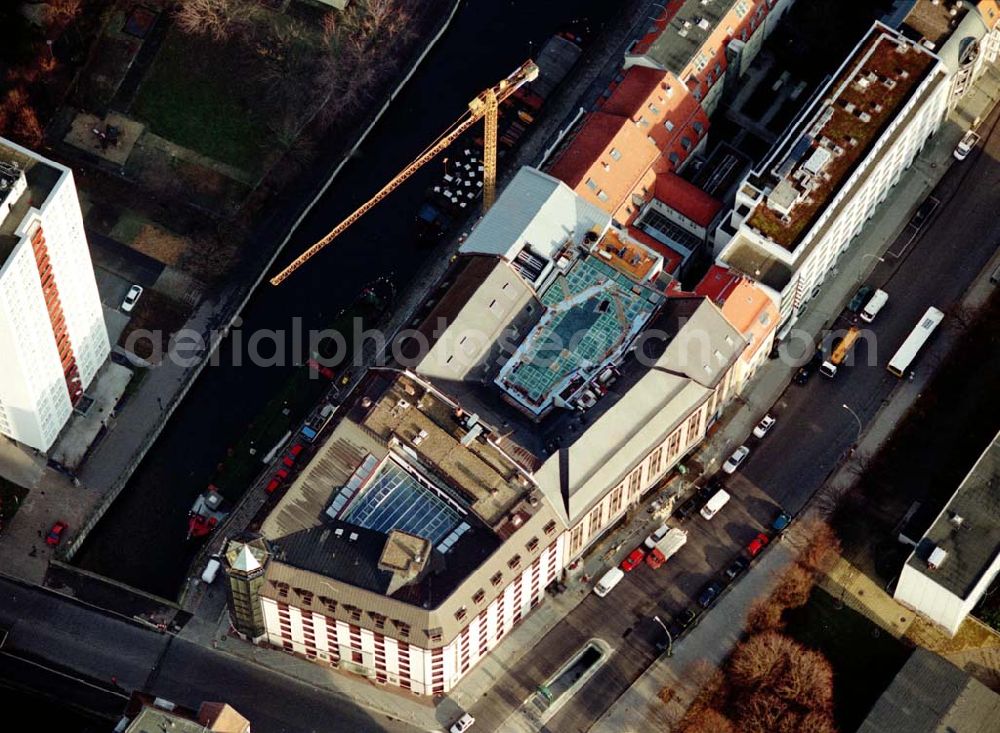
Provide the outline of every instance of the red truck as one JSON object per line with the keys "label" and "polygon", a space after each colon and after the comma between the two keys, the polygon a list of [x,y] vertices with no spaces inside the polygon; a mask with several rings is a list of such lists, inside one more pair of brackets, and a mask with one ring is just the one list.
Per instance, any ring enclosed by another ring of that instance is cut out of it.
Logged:
{"label": "red truck", "polygon": [[660,567],[686,543],[687,539],[687,531],[677,528],[671,528],[655,545],[651,551],[646,557],[646,562],[651,568],[656,569]]}

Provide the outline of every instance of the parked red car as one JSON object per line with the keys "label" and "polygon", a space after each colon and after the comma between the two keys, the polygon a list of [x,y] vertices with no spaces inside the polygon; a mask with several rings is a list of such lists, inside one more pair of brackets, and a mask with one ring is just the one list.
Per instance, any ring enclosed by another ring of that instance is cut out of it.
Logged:
{"label": "parked red car", "polygon": [[290,468],[294,465],[296,459],[304,449],[302,444],[294,444],[289,452],[282,461],[284,465]]}
{"label": "parked red car", "polygon": [[287,468],[279,468],[266,486],[265,491],[270,494],[277,490],[284,481],[289,476],[289,472]]}
{"label": "parked red car", "polygon": [[751,541],[747,547],[747,551],[751,557],[754,557],[760,553],[769,542],[768,536],[763,533],[758,533],[758,535]]}
{"label": "parked red car", "polygon": [[308,367],[313,371],[328,379],[332,381],[335,376],[334,371],[328,367],[322,365],[315,359],[312,358],[306,361]]}
{"label": "parked red car", "polygon": [[646,553],[642,546],[633,550],[620,564],[620,569],[625,572],[629,572],[643,561]]}
{"label": "parked red car", "polygon": [[45,540],[47,545],[56,546],[60,543],[64,533],[68,527],[67,523],[60,520],[54,523],[54,524],[47,535]]}

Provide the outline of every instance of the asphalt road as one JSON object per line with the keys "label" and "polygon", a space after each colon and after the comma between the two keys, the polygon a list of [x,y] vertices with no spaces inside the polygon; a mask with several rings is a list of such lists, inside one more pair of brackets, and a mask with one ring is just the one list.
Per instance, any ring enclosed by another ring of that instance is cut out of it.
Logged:
{"label": "asphalt road", "polygon": [[[380,715],[376,720],[368,711],[341,701],[329,693],[238,659],[167,635],[158,634],[43,591],[0,579],[0,625],[13,629],[0,653],[0,675],[15,669],[20,684],[30,684],[19,671],[27,668],[19,659],[31,659],[40,664],[72,671],[73,677],[59,676],[59,684],[68,690],[62,697],[83,705],[88,698],[93,709],[107,712],[112,676],[124,690],[140,689],[195,709],[205,700],[225,700],[250,719],[255,733],[334,733],[340,731],[412,731],[416,729]],[[51,694],[54,675],[40,673],[39,680]]]}
{"label": "asphalt road", "polygon": [[[934,305],[947,315],[1000,245],[1000,220],[997,216],[997,192],[1000,188],[1000,134],[994,133],[964,162],[954,164],[931,194],[943,202],[899,258],[887,254],[866,282],[887,292],[891,299],[870,327],[875,337],[856,346],[853,366],[840,370],[832,380],[816,374],[805,387],[792,384],[772,410],[778,421],[764,441],[756,447],[739,474],[791,512],[798,512],[858,436],[857,420],[842,406],[846,404],[867,424],[899,381],[884,368],[928,307]],[[908,226],[888,248],[897,252],[914,234]],[[996,110],[980,129],[991,130],[999,119]],[[916,370],[934,368],[919,356],[912,367]],[[843,318],[837,326],[848,325]]]}
{"label": "asphalt road", "polygon": [[[601,637],[617,650],[608,661],[546,724],[547,730],[586,731],[650,663],[656,654],[654,645],[664,634],[652,617],[655,613],[665,621],[686,608],[698,608],[695,600],[706,583],[728,566],[752,537],[772,520],[779,507],[796,514],[824,482],[857,439],[861,425],[843,405],[848,405],[866,425],[898,382],[884,367],[930,304],[948,313],[995,251],[1000,240],[1000,219],[996,215],[996,193],[1000,188],[1000,134],[993,134],[967,161],[953,165],[931,195],[943,202],[915,235],[908,226],[888,248],[901,256],[887,255],[867,280],[859,279],[859,271],[839,274],[884,289],[891,299],[871,327],[872,337],[856,344],[851,365],[843,367],[832,380],[816,373],[804,387],[791,383],[772,410],[778,421],[763,441],[748,437],[751,455],[727,484],[734,498],[711,523],[696,516],[682,524],[689,532],[688,544],[665,566],[656,572],[643,565],[630,572],[607,598],[588,597],[521,659],[471,712],[490,730],[501,728],[519,706],[590,638]],[[618,559],[639,543],[640,538],[633,535],[626,540]],[[980,130],[994,130],[999,117],[996,110]],[[831,327],[836,330],[850,324],[843,314]],[[917,358],[914,369],[933,367]]]}

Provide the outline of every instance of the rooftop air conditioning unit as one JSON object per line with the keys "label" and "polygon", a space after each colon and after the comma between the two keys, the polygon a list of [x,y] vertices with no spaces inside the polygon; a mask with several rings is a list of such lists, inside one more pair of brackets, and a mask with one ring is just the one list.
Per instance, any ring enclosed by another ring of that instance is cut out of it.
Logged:
{"label": "rooftop air conditioning unit", "polygon": [[928,568],[935,571],[939,569],[947,557],[947,552],[940,547],[935,547],[928,559]]}
{"label": "rooftop air conditioning unit", "polygon": [[964,522],[964,518],[956,513],[953,513],[950,519],[952,525],[957,528],[961,528]]}

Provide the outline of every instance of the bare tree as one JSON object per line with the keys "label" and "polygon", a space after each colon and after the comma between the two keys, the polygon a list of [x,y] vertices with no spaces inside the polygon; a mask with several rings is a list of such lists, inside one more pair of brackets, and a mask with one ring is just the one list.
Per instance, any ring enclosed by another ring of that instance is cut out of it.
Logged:
{"label": "bare tree", "polygon": [[784,608],[777,604],[768,596],[757,600],[751,607],[747,615],[746,628],[749,634],[759,634],[764,632],[781,630],[784,626],[783,616]]}
{"label": "bare tree", "polygon": [[322,23],[322,37],[325,43],[329,44],[334,37],[338,29],[338,17],[336,13],[332,12],[328,12],[323,16]]}
{"label": "bare tree", "polygon": [[44,19],[47,26],[51,29],[62,29],[74,20],[79,14],[82,7],[82,0],[49,0],[44,10]]}
{"label": "bare tree", "polygon": [[777,585],[771,593],[772,603],[783,609],[802,607],[808,600],[814,584],[814,580],[812,574],[802,566],[798,564],[794,564],[785,571]]}
{"label": "bare tree", "polygon": [[719,711],[709,708],[700,707],[688,712],[678,726],[678,733],[735,733],[736,729],[732,721]]}
{"label": "bare tree", "polygon": [[811,521],[805,529],[806,535],[810,538],[808,543],[797,558],[798,563],[811,571],[823,573],[828,572],[842,552],[842,546],[836,533],[828,523],[820,521]]}
{"label": "bare tree", "polygon": [[735,705],[737,711],[736,720],[739,731],[746,733],[771,733],[777,728],[779,721],[787,715],[789,710],[788,703],[778,695],[766,690],[761,690],[744,695]]}
{"label": "bare tree", "polygon": [[16,86],[9,91],[0,106],[0,119],[9,130],[12,137],[29,147],[36,147],[42,143],[43,137],[43,129],[26,89],[20,86]]}
{"label": "bare tree", "polygon": [[790,654],[799,650],[800,646],[793,639],[772,631],[753,636],[735,647],[726,667],[727,678],[734,688],[745,690],[757,688],[765,681],[775,677],[777,668],[781,666]]}
{"label": "bare tree", "polygon": [[833,670],[827,659],[820,652],[809,650],[801,650],[797,653],[789,655],[780,675],[769,685],[773,691],[784,699],[806,710],[827,713],[833,710]]}
{"label": "bare tree", "polygon": [[839,733],[831,714],[824,712],[814,712],[806,713],[800,720],[797,733]]}
{"label": "bare tree", "polygon": [[363,0],[359,4],[363,9],[367,16],[369,31],[369,35],[375,37],[379,37],[386,28],[386,26],[391,20],[396,13],[403,12],[395,0]]}
{"label": "bare tree", "polygon": [[24,143],[31,147],[38,147],[43,141],[43,129],[41,124],[34,109],[30,107],[22,109],[15,121],[14,129],[15,135],[21,139]]}
{"label": "bare tree", "polygon": [[177,25],[186,33],[198,35],[208,35],[218,42],[227,40],[238,32],[247,28],[255,10],[253,6],[244,0],[180,0],[174,12]]}

